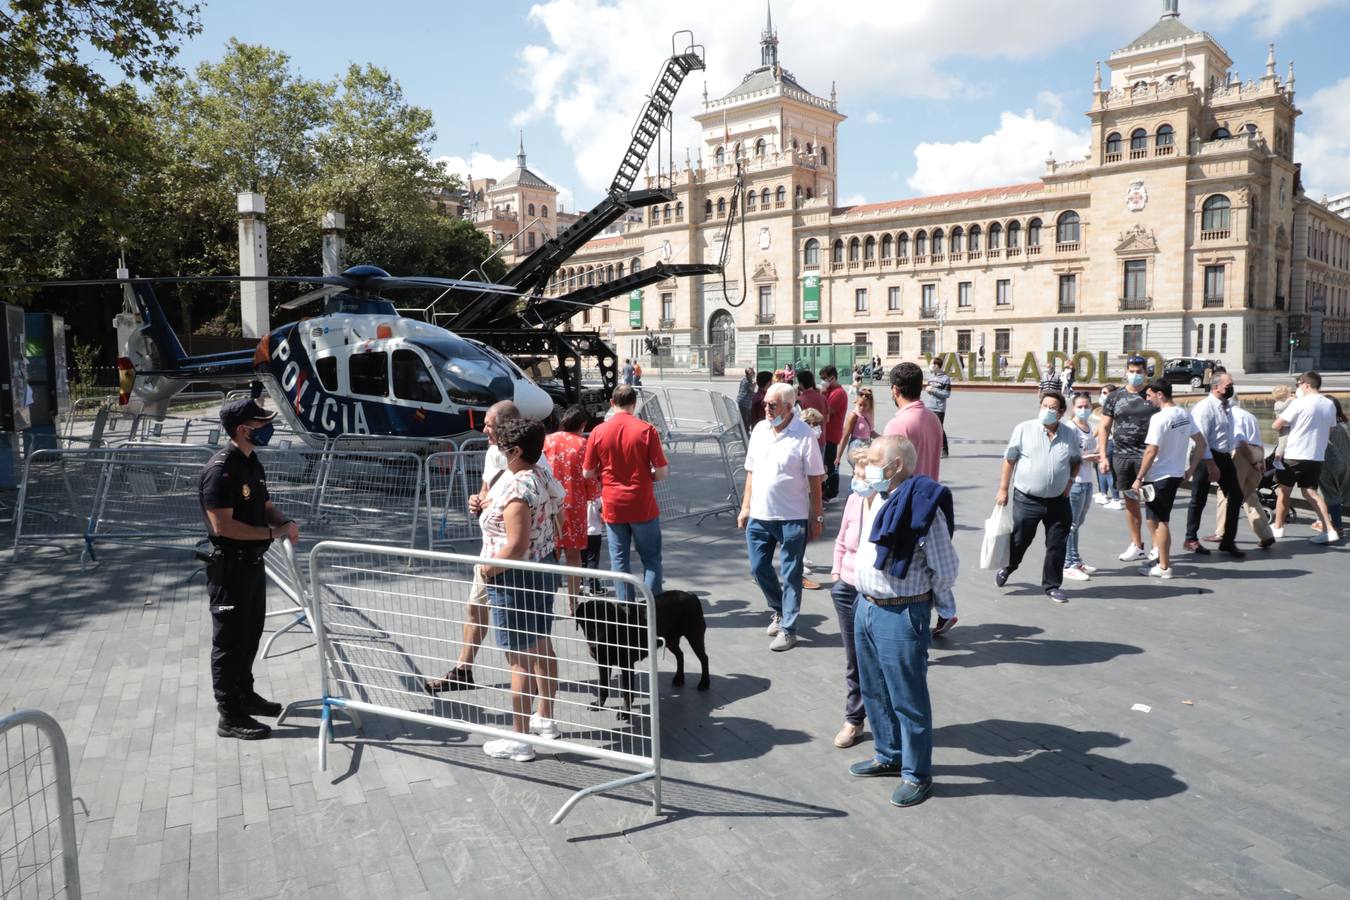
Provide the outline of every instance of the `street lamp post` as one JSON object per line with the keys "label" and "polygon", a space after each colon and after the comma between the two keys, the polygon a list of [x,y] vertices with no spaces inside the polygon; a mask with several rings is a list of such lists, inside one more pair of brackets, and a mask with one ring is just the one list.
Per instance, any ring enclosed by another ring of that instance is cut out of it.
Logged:
{"label": "street lamp post", "polygon": [[936,318],[938,329],[938,337],[937,344],[938,354],[941,355],[944,350],[944,325],[947,313],[947,300],[944,298],[938,305]]}

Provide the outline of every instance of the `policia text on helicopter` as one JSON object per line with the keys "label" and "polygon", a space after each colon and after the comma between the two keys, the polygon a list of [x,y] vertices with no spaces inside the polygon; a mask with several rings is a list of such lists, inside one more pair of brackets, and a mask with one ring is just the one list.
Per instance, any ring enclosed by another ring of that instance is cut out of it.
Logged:
{"label": "policia text on helicopter", "polygon": [[270,502],[263,467],[253,449],[270,441],[275,413],[266,411],[253,400],[237,400],[225,404],[220,412],[222,428],[230,439],[229,445],[212,456],[199,477],[199,499],[209,528],[212,551],[207,559],[207,582],[213,625],[212,674],[214,694],[219,713],[218,736],[251,740],[266,738],[271,730],[252,716],[278,716],[282,705],[263,698],[255,691],[252,667],[263,629],[266,610],[266,580],[263,557],[274,538],[298,541],[300,529]]}

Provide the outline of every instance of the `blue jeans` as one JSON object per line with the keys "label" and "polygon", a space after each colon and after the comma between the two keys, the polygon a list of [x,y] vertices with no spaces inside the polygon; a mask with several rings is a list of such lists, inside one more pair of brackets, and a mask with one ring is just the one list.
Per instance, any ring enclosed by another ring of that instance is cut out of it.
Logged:
{"label": "blue jeans", "polygon": [[1329,518],[1331,519],[1333,529],[1339,533],[1343,532],[1343,504],[1338,502],[1336,503],[1328,503]]}
{"label": "blue jeans", "polygon": [[[636,545],[637,554],[642,561],[644,582],[654,596],[662,591],[662,541],[659,517],[642,523],[605,523],[611,560],[611,571],[630,573],[630,542]],[[616,596],[623,602],[633,602],[633,591],[627,584],[616,583]]]}
{"label": "blue jeans", "polygon": [[919,782],[928,782],[931,777],[932,738],[932,713],[927,681],[927,653],[931,643],[929,602],[920,602],[897,606],[879,606],[859,597],[855,610],[855,640],[862,698],[875,740],[875,759],[881,763],[900,763],[902,777]]}
{"label": "blue jeans", "polygon": [[1079,532],[1083,522],[1091,507],[1094,491],[1092,483],[1075,481],[1071,489],[1070,502],[1072,521],[1066,545],[1065,567],[1069,568],[1079,566],[1083,561],[1079,553]]}
{"label": "blue jeans", "polygon": [[[1097,478],[1097,489],[1106,496],[1108,500],[1121,499],[1115,484],[1113,471],[1109,468],[1105,474],[1096,468],[1097,464],[1093,463]],[[1111,459],[1110,455],[1114,448],[1113,442],[1108,442],[1107,459]]]}
{"label": "blue jeans", "polygon": [[[761,520],[750,518],[747,525],[746,534],[751,572],[771,609],[781,617],[780,628],[790,634],[794,634],[801,601],[805,547],[807,535],[807,520]],[[781,543],[780,565],[782,584],[773,567],[774,549]]]}
{"label": "blue jeans", "polygon": [[855,607],[859,602],[857,589],[838,578],[831,587],[831,596],[835,607],[840,629],[841,641],[844,647],[846,664],[845,676],[846,684],[845,721],[854,725],[862,725],[865,718],[858,673],[858,667],[855,643]]}

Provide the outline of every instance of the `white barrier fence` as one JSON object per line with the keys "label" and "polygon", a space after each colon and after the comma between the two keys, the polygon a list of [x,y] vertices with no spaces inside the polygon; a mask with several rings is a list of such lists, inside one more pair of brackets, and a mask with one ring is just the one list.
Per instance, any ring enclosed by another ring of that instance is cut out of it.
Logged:
{"label": "white barrier fence", "polygon": [[4,900],[43,900],[60,897],[78,900],[81,896],[70,762],[66,739],[58,723],[45,712],[25,708],[0,717],[0,897]]}
{"label": "white barrier fence", "polygon": [[[322,542],[310,554],[311,621],[319,646],[320,697],[288,705],[279,722],[297,708],[320,707],[320,767],[326,768],[334,712],[352,715],[359,728],[361,713],[525,743],[533,748],[584,756],[635,767],[634,774],[585,788],[572,795],[551,820],[558,823],[583,796],[651,780],[654,813],[660,811],[660,753],[659,706],[656,691],[656,621],[653,597],[640,579],[617,573],[537,563],[493,560],[507,571],[495,581],[490,606],[474,600],[474,566],[490,562],[472,556],[340,542]],[[637,599],[626,602],[569,596],[568,575],[628,585]],[[463,656],[473,653],[472,678],[452,676]],[[600,706],[601,692],[612,693],[603,672],[617,681],[617,699]],[[498,594],[498,581],[513,585]]]}

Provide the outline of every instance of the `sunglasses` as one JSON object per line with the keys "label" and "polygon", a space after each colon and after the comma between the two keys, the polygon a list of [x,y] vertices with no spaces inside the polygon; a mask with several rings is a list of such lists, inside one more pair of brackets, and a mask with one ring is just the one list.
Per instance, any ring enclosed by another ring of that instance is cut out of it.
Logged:
{"label": "sunglasses", "polygon": [[1127,365],[1145,365],[1147,361],[1144,357],[1134,356],[1127,359]]}

